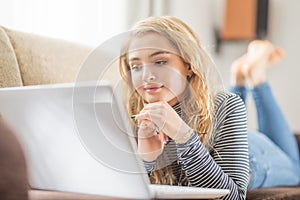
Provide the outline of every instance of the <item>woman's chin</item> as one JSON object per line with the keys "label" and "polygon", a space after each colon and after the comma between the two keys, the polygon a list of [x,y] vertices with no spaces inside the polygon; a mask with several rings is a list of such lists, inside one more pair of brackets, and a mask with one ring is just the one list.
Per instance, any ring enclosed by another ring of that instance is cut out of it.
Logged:
{"label": "woman's chin", "polygon": [[149,99],[145,102],[149,103],[153,103],[162,101],[159,99]]}
{"label": "woman's chin", "polygon": [[160,102],[158,101],[163,101],[164,98],[163,98],[156,96],[148,96],[145,98],[143,98],[147,101],[146,102],[151,103]]}
{"label": "woman's chin", "polygon": [[178,102],[177,98],[170,98],[158,97],[154,97],[148,98],[150,97],[146,98],[145,98],[147,103],[148,103],[163,102],[161,101],[171,103],[173,104],[177,104],[175,103]]}

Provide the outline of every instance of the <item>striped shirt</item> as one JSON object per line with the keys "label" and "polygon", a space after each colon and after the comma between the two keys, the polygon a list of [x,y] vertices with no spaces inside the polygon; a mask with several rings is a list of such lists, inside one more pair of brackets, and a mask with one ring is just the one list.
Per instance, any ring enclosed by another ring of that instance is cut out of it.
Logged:
{"label": "striped shirt", "polygon": [[[226,92],[221,92],[216,96],[215,103],[215,122],[214,135],[212,147],[208,148],[203,145],[197,133],[195,131],[186,143],[181,144],[177,144],[173,141],[166,145],[164,149],[164,153],[155,161],[151,162],[144,162],[149,175],[155,170],[170,165],[177,180],[176,184],[182,181],[185,175],[192,186],[199,187],[229,189],[230,193],[221,199],[245,199],[247,190],[249,175],[248,147],[247,132],[247,122],[245,105],[238,95]],[[180,108],[173,107],[180,116]]]}

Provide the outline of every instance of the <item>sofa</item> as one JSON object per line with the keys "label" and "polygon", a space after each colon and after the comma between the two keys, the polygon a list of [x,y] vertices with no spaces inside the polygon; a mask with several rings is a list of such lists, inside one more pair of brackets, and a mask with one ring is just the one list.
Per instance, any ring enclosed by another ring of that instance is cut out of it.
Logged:
{"label": "sofa", "polygon": [[[10,87],[47,84],[74,82],[81,65],[85,59],[93,49],[87,46],[66,41],[13,30],[0,26],[0,87]],[[4,119],[0,118],[0,199],[19,199],[17,200],[27,199],[33,200],[52,199],[108,199],[102,196],[50,191],[38,190],[30,188],[26,171],[26,161],[23,154],[21,145],[17,137],[15,137],[11,128],[7,126]],[[264,188],[249,190],[247,194],[247,199],[251,200],[272,199],[300,199],[300,186],[284,187]],[[299,145],[300,147],[300,134],[295,134]]]}

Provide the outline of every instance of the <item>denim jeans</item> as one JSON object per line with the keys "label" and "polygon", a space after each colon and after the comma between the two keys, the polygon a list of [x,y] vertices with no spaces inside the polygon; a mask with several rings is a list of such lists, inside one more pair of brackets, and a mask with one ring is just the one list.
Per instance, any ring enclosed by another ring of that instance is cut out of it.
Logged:
{"label": "denim jeans", "polygon": [[[258,131],[252,130],[248,130],[249,157],[250,173],[250,180],[248,189],[267,187],[297,185],[300,181],[300,162],[298,146],[294,136],[290,129],[286,120],[273,95],[270,87],[268,83],[263,83],[250,90],[252,94],[256,106],[258,125]],[[244,87],[230,87],[230,91],[240,96],[244,102],[246,101],[248,89]]]}

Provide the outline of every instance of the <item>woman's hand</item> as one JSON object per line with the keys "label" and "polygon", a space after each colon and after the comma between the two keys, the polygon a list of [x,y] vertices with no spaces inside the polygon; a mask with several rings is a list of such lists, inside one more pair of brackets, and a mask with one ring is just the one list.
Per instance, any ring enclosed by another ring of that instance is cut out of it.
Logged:
{"label": "woman's hand", "polygon": [[163,152],[164,145],[166,140],[168,139],[166,135],[162,133],[158,135],[155,124],[150,121],[146,119],[139,119],[138,122],[139,129],[138,130],[138,152],[141,158],[145,161],[151,162],[152,161],[156,160],[159,155]]}
{"label": "woman's hand", "polygon": [[[174,140],[181,139],[184,135],[186,133],[191,129],[181,118],[171,106],[166,102],[154,102],[156,103],[151,103],[146,105],[143,109],[136,117],[137,120],[147,120],[148,122],[152,122],[158,129],[160,133],[165,134]],[[155,136],[158,137],[160,136]]]}

